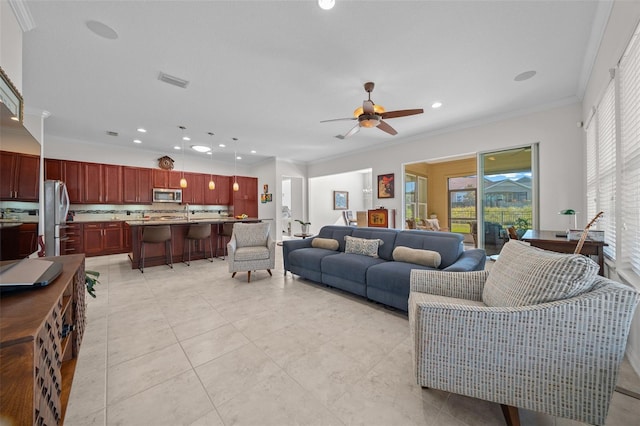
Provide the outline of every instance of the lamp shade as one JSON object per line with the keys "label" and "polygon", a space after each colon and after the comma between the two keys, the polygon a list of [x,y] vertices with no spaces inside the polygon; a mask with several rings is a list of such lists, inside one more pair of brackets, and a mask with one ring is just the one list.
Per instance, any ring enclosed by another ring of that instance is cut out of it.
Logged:
{"label": "lamp shade", "polygon": [[212,180],[210,180],[208,186],[210,190],[214,190],[215,188],[215,182]]}
{"label": "lamp shade", "polygon": [[183,188],[187,188],[187,181],[183,176],[180,180],[180,187]]}
{"label": "lamp shade", "polygon": [[235,192],[239,191],[239,185],[236,180],[233,184],[233,191]]}

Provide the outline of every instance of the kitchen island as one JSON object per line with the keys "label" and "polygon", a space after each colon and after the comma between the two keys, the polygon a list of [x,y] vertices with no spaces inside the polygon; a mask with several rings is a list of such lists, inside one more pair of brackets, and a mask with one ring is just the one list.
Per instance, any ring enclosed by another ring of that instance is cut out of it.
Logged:
{"label": "kitchen island", "polygon": [[[212,230],[211,234],[214,250],[214,256],[224,252],[229,237],[222,235],[224,224],[243,223],[258,223],[266,219],[252,218],[237,219],[232,217],[224,218],[199,218],[187,220],[183,217],[167,217],[158,219],[144,219],[125,221],[125,233],[130,235],[131,249],[129,255],[132,265],[132,269],[139,269],[141,260],[140,253],[143,228],[147,226],[170,225],[172,237],[171,244],[173,256],[171,260],[175,263],[183,261],[183,253],[185,249],[185,238],[191,224],[210,224]],[[145,267],[163,265],[166,263],[165,244],[152,244],[145,246]],[[209,256],[208,244],[198,240],[195,248],[191,252],[191,260],[203,259]]]}

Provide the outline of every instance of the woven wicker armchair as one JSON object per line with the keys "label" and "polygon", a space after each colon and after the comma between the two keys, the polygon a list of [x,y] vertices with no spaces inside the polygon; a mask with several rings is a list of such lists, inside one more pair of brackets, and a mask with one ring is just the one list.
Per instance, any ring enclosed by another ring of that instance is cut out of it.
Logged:
{"label": "woven wicker armchair", "polygon": [[275,242],[270,235],[270,223],[236,223],[233,227],[231,238],[227,246],[228,256],[227,258],[229,270],[234,278],[237,272],[248,271],[247,283],[251,281],[251,271],[266,269],[270,276],[272,275],[271,271],[275,266]]}
{"label": "woven wicker armchair", "polygon": [[630,287],[596,275],[597,264],[585,256],[557,254],[530,247],[519,241],[509,241],[490,271],[448,273],[441,271],[412,270],[409,303],[409,321],[414,344],[414,358],[417,383],[423,387],[439,389],[501,404],[507,424],[519,424],[517,407],[597,425],[604,424],[624,353],[632,317],[639,300],[639,293]]}

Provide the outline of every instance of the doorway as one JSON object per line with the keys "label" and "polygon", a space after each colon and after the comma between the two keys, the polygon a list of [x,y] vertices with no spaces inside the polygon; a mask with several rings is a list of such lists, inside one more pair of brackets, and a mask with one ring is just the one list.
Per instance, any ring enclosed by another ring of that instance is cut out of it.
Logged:
{"label": "doorway", "polygon": [[281,235],[290,237],[294,234],[293,224],[296,219],[305,220],[303,185],[304,179],[300,177],[284,176],[282,178],[281,221],[280,225],[282,230]]}

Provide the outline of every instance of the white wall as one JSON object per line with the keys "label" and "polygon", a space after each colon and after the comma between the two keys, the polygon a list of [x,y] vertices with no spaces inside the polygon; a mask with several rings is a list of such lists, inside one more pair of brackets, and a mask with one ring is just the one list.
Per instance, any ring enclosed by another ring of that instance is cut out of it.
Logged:
{"label": "white wall", "polygon": [[[582,181],[583,161],[583,131],[575,125],[581,118],[581,105],[575,103],[485,124],[440,134],[426,135],[406,143],[373,150],[309,165],[309,178],[334,174],[371,167],[374,191],[373,206],[381,205],[396,210],[400,214],[402,210],[402,164],[419,161],[524,145],[540,142],[540,229],[563,229],[567,225],[557,213],[567,205],[583,205],[584,191]],[[379,174],[395,173],[396,183],[395,199],[378,199],[375,182]]]}
{"label": "white wall", "polygon": [[312,233],[318,232],[322,226],[335,224],[344,225],[343,210],[333,210],[334,204],[334,191],[347,191],[349,196],[348,210],[356,211],[359,210],[365,210],[363,195],[363,176],[366,172],[359,171],[327,176],[316,177],[309,180],[309,221],[311,222],[310,229]]}
{"label": "white wall", "polygon": [[16,19],[9,2],[5,1],[0,1],[0,65],[4,71],[21,94],[23,93],[22,86],[22,31]]}

